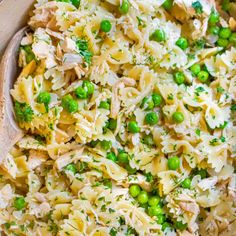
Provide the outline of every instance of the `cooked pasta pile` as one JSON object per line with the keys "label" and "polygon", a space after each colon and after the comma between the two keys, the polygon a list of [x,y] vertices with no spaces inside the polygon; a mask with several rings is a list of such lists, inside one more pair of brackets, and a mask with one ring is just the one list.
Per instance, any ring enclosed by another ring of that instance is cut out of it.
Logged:
{"label": "cooked pasta pile", "polygon": [[233,18],[220,18],[213,1],[167,0],[62,0],[58,1],[38,0],[29,22],[30,30],[22,40],[19,52],[19,66],[23,69],[10,92],[14,100],[15,115],[20,127],[25,131],[25,136],[16,144],[0,166],[0,230],[7,235],[67,235],[71,236],[88,235],[94,236],[107,235],[115,236],[132,235],[184,235],[233,236],[236,230],[236,175],[234,170],[236,154],[236,22]]}

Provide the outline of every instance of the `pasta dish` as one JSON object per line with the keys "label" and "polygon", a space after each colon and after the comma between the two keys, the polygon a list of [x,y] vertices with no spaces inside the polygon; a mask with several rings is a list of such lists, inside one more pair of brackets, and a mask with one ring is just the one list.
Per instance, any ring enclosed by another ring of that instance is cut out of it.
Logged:
{"label": "pasta dish", "polygon": [[[234,236],[236,231],[236,96],[236,20],[222,11],[227,7],[208,0],[76,0],[37,0],[28,22],[30,29],[23,38],[19,50],[19,65],[21,72],[10,92],[13,98],[15,118],[26,135],[13,147],[0,166],[0,231],[3,235],[22,236],[55,236],[95,236],[168,235]],[[224,0],[229,7],[234,3]]]}

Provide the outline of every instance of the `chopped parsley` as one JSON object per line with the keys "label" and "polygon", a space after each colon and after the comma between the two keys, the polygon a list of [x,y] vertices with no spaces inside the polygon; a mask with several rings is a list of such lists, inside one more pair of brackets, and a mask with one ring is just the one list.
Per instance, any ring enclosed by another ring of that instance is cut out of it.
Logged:
{"label": "chopped parsley", "polygon": [[144,21],[139,17],[138,16],[136,17],[138,22],[138,26],[145,27],[146,27],[146,25]]}
{"label": "chopped parsley", "polygon": [[197,87],[195,90],[195,92],[196,96],[200,96],[200,93],[205,91],[205,89],[204,88],[200,86],[201,87]]}
{"label": "chopped parsley", "polygon": [[44,145],[46,141],[46,138],[44,136],[40,135],[35,135],[35,139],[37,140],[39,145]]}
{"label": "chopped parsley", "polygon": [[224,121],[224,124],[219,126],[220,129],[224,129],[228,124],[228,122],[226,121]]}
{"label": "chopped parsley", "polygon": [[222,137],[220,139],[223,144],[226,140],[224,136],[220,136]]}
{"label": "chopped parsley", "polygon": [[117,234],[117,230],[115,228],[111,228],[110,233],[109,231],[110,236],[116,236]]}
{"label": "chopped parsley", "polygon": [[223,93],[225,91],[224,88],[220,87],[217,87],[217,93]]}
{"label": "chopped parsley", "polygon": [[150,172],[145,175],[146,177],[146,181],[149,182],[153,182],[153,176]]}
{"label": "chopped parsley", "polygon": [[201,14],[203,12],[203,8],[201,3],[198,1],[196,1],[192,3],[192,7],[194,8],[196,13],[199,14]]}
{"label": "chopped parsley", "polygon": [[206,41],[204,39],[200,39],[195,42],[195,47],[198,49],[202,49],[205,47]]}
{"label": "chopped parsley", "polygon": [[195,133],[199,136],[200,136],[201,130],[200,129],[196,129]]}
{"label": "chopped parsley", "polygon": [[236,104],[233,104],[231,107],[231,111],[236,111]]}
{"label": "chopped parsley", "polygon": [[171,92],[169,95],[168,93],[167,99],[169,100],[173,100],[173,94]]}
{"label": "chopped parsley", "polygon": [[215,138],[213,139],[208,143],[212,146],[215,146],[219,144],[218,140],[219,139]]}
{"label": "chopped parsley", "polygon": [[17,101],[16,100],[14,108],[15,112],[16,118],[19,122],[30,122],[34,119],[33,118],[34,113],[32,109],[29,105],[25,103],[21,103]]}
{"label": "chopped parsley", "polygon": [[83,57],[85,62],[89,64],[91,64],[92,54],[93,56],[92,51],[91,53],[88,49],[88,42],[85,40],[78,39],[76,42],[77,47],[81,56]]}

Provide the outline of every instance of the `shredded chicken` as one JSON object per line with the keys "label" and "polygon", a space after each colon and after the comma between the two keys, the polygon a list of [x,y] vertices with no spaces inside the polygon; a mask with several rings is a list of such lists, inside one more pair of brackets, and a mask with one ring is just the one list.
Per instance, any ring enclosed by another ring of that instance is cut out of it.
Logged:
{"label": "shredded chicken", "polygon": [[0,191],[0,209],[2,209],[6,208],[13,196],[13,191],[10,184],[6,184]]}
{"label": "shredded chicken", "polygon": [[57,9],[57,3],[54,1],[50,2],[49,2],[42,6],[35,9],[34,12],[34,16],[32,17],[31,18],[28,24],[32,27],[34,28],[43,27],[47,28],[48,27],[53,30],[57,29],[58,28],[55,24],[51,24],[54,18],[54,14],[56,9]]}
{"label": "shredded chicken", "polygon": [[217,182],[217,177],[215,176],[213,177],[207,178],[202,180],[198,183],[198,187],[202,189],[204,191],[211,188],[211,187],[215,186],[215,185]]}
{"label": "shredded chicken", "polygon": [[119,89],[121,89],[125,87],[126,86],[133,86],[137,83],[136,82],[134,79],[126,77],[122,77],[117,83],[116,82],[112,89],[112,93],[111,108],[111,117],[113,118],[117,118],[120,108],[120,102],[118,92],[119,94]]}

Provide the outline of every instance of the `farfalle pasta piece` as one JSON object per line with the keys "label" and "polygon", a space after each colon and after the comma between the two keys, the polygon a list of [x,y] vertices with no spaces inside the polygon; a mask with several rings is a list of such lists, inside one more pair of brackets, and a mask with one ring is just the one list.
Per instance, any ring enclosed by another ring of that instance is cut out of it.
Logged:
{"label": "farfalle pasta piece", "polygon": [[165,195],[170,193],[174,188],[178,186],[179,182],[184,179],[184,176],[177,172],[178,171],[167,170],[159,173],[158,172],[158,176],[160,179],[160,183],[161,189]]}
{"label": "farfalle pasta piece", "polygon": [[197,217],[200,211],[200,209],[195,199],[194,198],[194,193],[188,190],[187,190],[183,192],[179,192],[176,188],[172,193],[168,195],[166,199],[168,203],[167,204],[168,209],[171,215],[172,214],[178,221],[182,220],[182,221],[187,223],[188,225],[189,230],[193,233],[198,229],[198,227],[196,223]]}
{"label": "farfalle pasta piece", "polygon": [[208,159],[207,160],[207,161],[216,172],[220,172],[220,171],[227,163],[227,151],[228,147],[227,143],[224,142],[224,138],[223,141],[213,136],[205,135],[203,135],[202,138],[202,142],[198,144],[197,148],[199,152],[198,153],[202,156]]}

